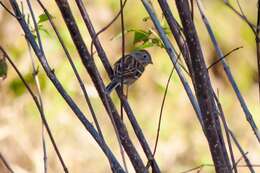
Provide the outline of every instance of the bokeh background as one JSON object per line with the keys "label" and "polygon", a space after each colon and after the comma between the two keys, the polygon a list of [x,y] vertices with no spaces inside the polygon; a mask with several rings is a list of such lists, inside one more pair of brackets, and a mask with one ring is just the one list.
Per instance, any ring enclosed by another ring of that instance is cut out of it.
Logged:
{"label": "bokeh background", "polygon": [[[39,114],[33,101],[13,69],[9,67],[7,79],[0,81],[0,151],[5,157],[16,172],[43,172],[43,156],[41,136],[41,122]],[[163,114],[160,136],[156,157],[163,173],[181,172],[202,164],[212,164],[211,156],[206,141],[190,103],[177,75],[175,73],[171,80]],[[255,38],[249,27],[228,8],[224,4],[222,0],[209,1],[204,0],[205,11],[224,54],[237,47],[242,46],[244,47],[227,57],[227,61],[257,125],[260,126],[260,111],[257,81],[257,66],[256,61]],[[101,173],[110,172],[108,162],[97,145],[72,112],[47,78],[41,67],[39,65],[39,75],[45,112],[52,131],[70,172],[82,172]],[[155,142],[158,119],[166,82],[172,68],[172,64],[163,48],[153,47],[147,50],[152,54],[154,65],[148,67],[142,78],[129,88],[129,101],[152,149]],[[260,147],[245,117],[233,91],[224,73],[221,65],[216,65],[210,72],[213,87],[218,92],[228,123],[253,164],[260,164]],[[26,42],[22,31],[16,20],[0,7],[0,43],[7,51],[32,87],[36,91],[32,76],[32,67]],[[81,63],[58,9],[53,1],[43,1],[52,15],[70,51],[84,81],[107,141],[120,160],[120,154],[114,132],[107,115],[87,73]],[[60,45],[47,21],[44,26],[48,33],[42,32],[43,43],[48,59],[56,74],[66,89],[85,113],[88,118],[92,121],[90,114],[78,84],[66,59]],[[87,0],[85,4],[96,30],[102,29],[115,15],[119,9],[119,0]],[[125,24],[127,29],[145,29],[154,28],[150,20],[144,22],[143,18],[148,16],[140,1],[128,0],[125,10]],[[100,40],[112,64],[121,56],[121,37],[116,37],[120,32],[120,23],[118,19],[110,28],[100,35]],[[196,7],[195,6],[194,18],[206,61],[208,65],[216,60],[216,55]],[[62,172],[60,164],[47,136],[48,164],[49,172]],[[256,0],[240,0],[241,5],[249,20],[255,23],[257,14],[256,8],[257,4]],[[69,1],[88,47],[90,47],[90,38],[74,2]],[[132,138],[141,155],[142,150],[126,117],[125,122]],[[126,51],[130,52],[134,48],[133,41],[133,34],[129,33],[126,37]],[[97,56],[95,55],[96,62],[105,82],[110,82]],[[165,23],[156,1],[152,1],[160,19]],[[38,17],[43,12],[33,0],[33,6]],[[213,167],[204,167],[202,172],[214,172]],[[120,102],[113,92],[113,98],[119,110]],[[169,1],[174,12],[177,17],[174,1]],[[235,148],[234,151],[237,160],[242,156]],[[250,172],[244,168],[239,168],[239,172]],[[26,1],[22,1],[26,13],[27,9]],[[130,172],[134,172],[130,164],[128,160],[128,165]],[[0,172],[6,171],[0,163]],[[3,1],[10,8],[8,0]],[[255,168],[256,172],[260,172],[260,168]],[[242,160],[239,164],[245,164]]]}

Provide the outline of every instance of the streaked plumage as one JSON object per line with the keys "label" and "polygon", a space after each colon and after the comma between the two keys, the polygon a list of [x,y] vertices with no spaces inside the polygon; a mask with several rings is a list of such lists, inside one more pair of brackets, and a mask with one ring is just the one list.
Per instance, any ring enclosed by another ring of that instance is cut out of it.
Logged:
{"label": "streaked plumage", "polygon": [[[113,79],[110,84],[106,87],[106,92],[109,93],[115,88],[121,84],[121,80],[123,77],[123,84],[130,85],[136,81],[143,73],[145,69],[145,68],[148,64],[152,64],[152,62],[150,54],[145,50],[138,50],[126,55],[125,56],[124,58],[120,58],[114,65],[114,75]],[[124,63],[123,61],[124,59]]]}

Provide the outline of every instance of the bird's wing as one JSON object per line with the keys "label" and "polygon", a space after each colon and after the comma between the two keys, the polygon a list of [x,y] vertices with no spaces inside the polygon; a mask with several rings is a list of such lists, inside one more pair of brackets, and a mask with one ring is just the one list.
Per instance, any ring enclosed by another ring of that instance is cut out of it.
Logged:
{"label": "bird's wing", "polygon": [[[124,59],[123,58],[121,58],[115,63],[114,68],[114,73],[115,77],[117,77],[121,78],[123,75],[123,78],[136,78],[136,79],[140,77],[144,70],[144,66],[131,55],[126,55]],[[124,63],[123,61],[124,60]]]}

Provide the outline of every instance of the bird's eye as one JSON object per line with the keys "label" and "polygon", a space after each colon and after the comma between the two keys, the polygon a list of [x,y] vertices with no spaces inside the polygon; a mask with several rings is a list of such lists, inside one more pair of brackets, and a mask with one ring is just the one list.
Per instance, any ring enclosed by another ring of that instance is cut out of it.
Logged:
{"label": "bird's eye", "polygon": [[145,58],[148,56],[146,55],[142,56]]}

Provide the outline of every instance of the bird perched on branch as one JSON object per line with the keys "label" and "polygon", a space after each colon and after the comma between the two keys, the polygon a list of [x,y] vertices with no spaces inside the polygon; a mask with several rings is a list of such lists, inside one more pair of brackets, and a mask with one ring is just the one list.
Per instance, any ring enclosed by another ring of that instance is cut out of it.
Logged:
{"label": "bird perched on branch", "polygon": [[151,56],[148,51],[144,50],[138,50],[124,56],[124,59],[122,56],[114,65],[114,75],[112,81],[107,85],[106,90],[107,94],[111,93],[112,90],[117,87],[121,84],[121,80],[123,80],[123,84],[127,85],[128,86],[135,82],[142,74],[144,72],[145,68],[148,64],[153,64],[152,61]]}

